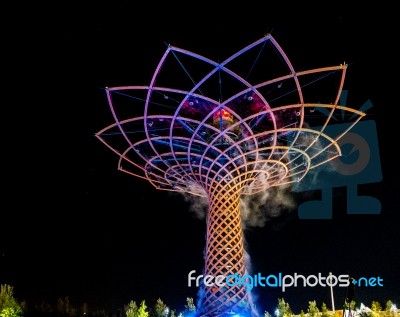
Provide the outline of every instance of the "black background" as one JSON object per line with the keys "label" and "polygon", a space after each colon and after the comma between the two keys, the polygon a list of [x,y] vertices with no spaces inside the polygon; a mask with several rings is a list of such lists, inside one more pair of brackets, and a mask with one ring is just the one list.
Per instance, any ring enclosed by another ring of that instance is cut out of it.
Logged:
{"label": "black background", "polygon": [[[129,0],[90,3],[58,2],[48,5],[21,4],[7,12],[12,15],[3,39],[3,183],[3,201],[0,222],[0,283],[13,284],[17,298],[34,302],[68,296],[77,303],[85,302],[109,309],[120,307],[130,301],[144,299],[151,305],[159,297],[172,308],[182,310],[186,297],[196,297],[196,288],[187,288],[187,273],[193,269],[201,271],[203,264],[202,256],[205,240],[205,223],[189,211],[191,205],[180,196],[158,191],[144,181],[130,177],[116,170],[117,158],[94,137],[95,133],[113,121],[102,87],[120,85],[147,85],[167,43],[193,51],[215,60],[221,60],[270,32],[286,52],[295,67],[303,69],[340,64],[344,61],[350,64],[345,87],[349,90],[348,104],[357,108],[370,98],[374,106],[367,113],[377,123],[383,178],[382,182],[359,187],[361,192],[378,198],[382,204],[381,215],[347,215],[345,211],[345,188],[335,188],[334,217],[330,220],[299,220],[295,208],[261,227],[245,231],[254,270],[265,274],[279,272],[312,274],[331,271],[337,274],[378,275],[384,278],[385,287],[356,290],[356,301],[368,304],[373,300],[384,302],[389,299],[400,305],[400,285],[398,247],[400,241],[397,184],[397,89],[396,39],[394,9],[375,3],[373,7],[364,4],[352,9],[343,4],[262,4],[247,2],[238,4],[200,3],[137,3]],[[275,289],[256,289],[259,307],[272,313],[278,298],[284,297],[295,312],[307,308],[308,300],[331,303],[328,289],[290,289],[285,294]],[[345,295],[343,289],[337,289],[336,306],[341,306]]]}

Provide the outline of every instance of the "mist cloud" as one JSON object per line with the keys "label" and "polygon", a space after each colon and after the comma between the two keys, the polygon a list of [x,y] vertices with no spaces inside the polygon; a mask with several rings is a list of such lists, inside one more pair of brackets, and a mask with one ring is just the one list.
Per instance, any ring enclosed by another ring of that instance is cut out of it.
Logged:
{"label": "mist cloud", "polygon": [[286,186],[272,187],[265,191],[260,193],[249,196],[242,196],[240,203],[240,210],[244,228],[251,227],[263,227],[268,220],[279,216],[286,211],[292,209],[297,206],[287,184]]}

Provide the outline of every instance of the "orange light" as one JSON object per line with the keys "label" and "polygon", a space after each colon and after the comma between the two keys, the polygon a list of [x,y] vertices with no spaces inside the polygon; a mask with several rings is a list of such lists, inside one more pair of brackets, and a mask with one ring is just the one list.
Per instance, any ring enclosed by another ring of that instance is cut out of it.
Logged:
{"label": "orange light", "polygon": [[225,118],[231,118],[232,116],[227,110],[223,109],[220,111],[217,111],[216,113],[216,117],[219,117],[221,115],[221,111],[222,111],[222,117]]}

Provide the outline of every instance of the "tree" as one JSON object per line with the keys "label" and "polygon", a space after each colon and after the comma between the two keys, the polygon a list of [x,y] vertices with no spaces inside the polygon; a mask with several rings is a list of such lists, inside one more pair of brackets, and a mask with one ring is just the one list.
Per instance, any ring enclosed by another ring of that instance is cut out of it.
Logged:
{"label": "tree", "polygon": [[352,311],[354,310],[356,303],[354,300],[351,300],[350,302],[346,300],[344,306],[345,309]]}
{"label": "tree", "polygon": [[396,308],[394,308],[395,306],[391,300],[388,300],[385,305],[385,316],[394,316],[396,315],[394,309]]}
{"label": "tree", "polygon": [[167,317],[168,315],[169,310],[166,304],[159,298],[158,298],[155,305],[154,310],[154,316],[157,317]]}
{"label": "tree", "polygon": [[88,306],[88,305],[86,302],[82,304],[81,310],[81,314],[82,316],[86,316],[87,315],[89,311]]}
{"label": "tree", "polygon": [[144,299],[141,303],[141,304],[137,312],[137,316],[135,317],[148,317],[149,313],[148,314],[146,303],[145,305],[145,301]]}
{"label": "tree", "polygon": [[14,297],[13,291],[13,287],[9,285],[5,284],[3,286],[3,283],[0,287],[0,317],[18,317],[23,315],[23,311],[20,305]]}
{"label": "tree", "polygon": [[264,317],[271,317],[270,313],[267,311],[264,312]]}
{"label": "tree", "polygon": [[53,314],[54,310],[53,306],[49,303],[45,301],[43,301],[39,304],[35,305],[35,310],[43,314],[47,314],[48,315]]}
{"label": "tree", "polygon": [[326,304],[323,302],[321,306],[321,317],[327,317],[329,316],[329,312]]}
{"label": "tree", "polygon": [[378,314],[382,311],[382,307],[380,303],[377,301],[372,301],[371,304],[371,309],[374,313],[378,313]]}
{"label": "tree", "polygon": [[381,314],[382,308],[381,304],[377,301],[374,301],[374,299],[371,303],[372,316],[375,317],[379,316]]}
{"label": "tree", "polygon": [[171,310],[170,313],[170,317],[176,317],[176,314],[175,310]]}
{"label": "tree", "polygon": [[196,310],[196,306],[194,304],[193,298],[189,297],[186,300],[187,304],[185,306],[186,311],[189,312],[195,312]]}
{"label": "tree", "polygon": [[135,301],[131,300],[127,306],[125,307],[125,311],[126,317],[136,317],[138,310],[138,309],[137,305]]}
{"label": "tree", "polygon": [[71,304],[68,296],[63,297],[65,298],[58,298],[57,303],[57,311],[58,315],[72,316],[76,316],[77,314],[77,309],[72,305]]}
{"label": "tree", "polygon": [[309,305],[307,310],[308,314],[309,317],[314,317],[318,315],[319,311],[318,307],[317,306],[315,299],[314,301],[309,301]]}
{"label": "tree", "polygon": [[275,313],[276,317],[290,317],[292,314],[292,312],[289,304],[285,302],[286,301],[282,298],[280,299],[278,299],[278,305],[275,311]]}
{"label": "tree", "polygon": [[386,303],[385,308],[385,312],[389,313],[391,311],[393,304],[394,303],[390,300],[389,299]]}
{"label": "tree", "polygon": [[301,310],[300,315],[300,317],[305,317],[305,314],[303,310]]}

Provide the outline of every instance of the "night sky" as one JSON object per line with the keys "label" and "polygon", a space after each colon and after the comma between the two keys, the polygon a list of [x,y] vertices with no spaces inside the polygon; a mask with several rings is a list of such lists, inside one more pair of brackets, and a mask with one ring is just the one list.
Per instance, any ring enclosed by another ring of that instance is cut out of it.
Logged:
{"label": "night sky", "polygon": [[[382,204],[381,214],[348,215],[346,209],[347,186],[333,188],[333,220],[299,219],[297,206],[282,210],[281,216],[268,220],[263,226],[248,228],[245,235],[254,271],[269,274],[298,272],[304,274],[328,273],[383,277],[384,286],[379,288],[356,288],[355,300],[369,305],[372,299],[385,303],[389,298],[400,306],[400,258],[398,254],[400,239],[397,184],[398,160],[393,151],[397,143],[397,76],[394,44],[396,39],[392,9],[366,6],[351,10],[340,4],[312,7],[284,4],[260,8],[248,2],[231,7],[198,3],[182,7],[167,2],[142,4],[126,0],[79,5],[72,2],[57,2],[50,7],[26,7],[18,13],[5,38],[5,89],[3,93],[3,203],[0,220],[0,283],[14,285],[16,297],[30,302],[51,301],[67,295],[74,302],[114,309],[134,300],[146,299],[150,306],[159,298],[172,308],[182,311],[186,297],[196,298],[197,288],[187,288],[187,275],[191,270],[202,271],[205,240],[205,221],[197,218],[188,201],[181,195],[158,191],[147,182],[117,171],[117,157],[95,138],[95,133],[112,122],[104,90],[104,86],[131,85],[147,85],[168,43],[217,60],[222,60],[270,32],[285,51],[296,70],[349,63],[345,87],[350,93],[346,104],[357,109],[369,99],[374,106],[367,111],[367,118],[376,122],[382,181],[358,186],[359,194],[376,197]],[[260,310],[273,312],[279,298],[285,298],[295,312],[307,308],[309,299],[330,304],[329,288],[292,288],[283,294],[279,289],[255,288]],[[318,192],[292,193],[297,204],[318,196]],[[335,303],[338,308],[344,303],[345,288],[334,288]]]}

